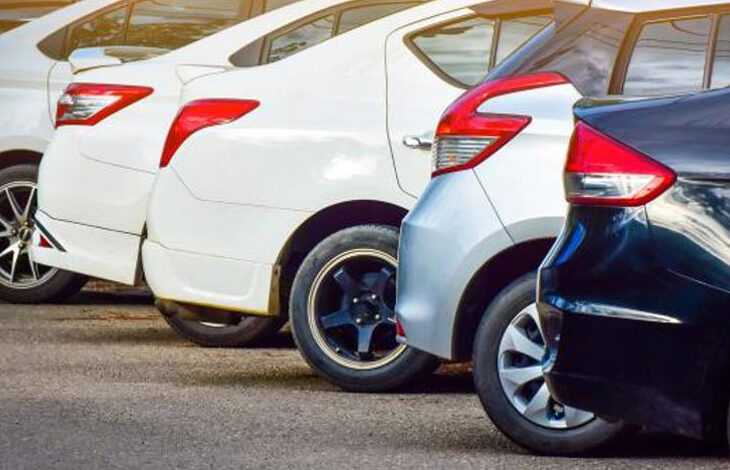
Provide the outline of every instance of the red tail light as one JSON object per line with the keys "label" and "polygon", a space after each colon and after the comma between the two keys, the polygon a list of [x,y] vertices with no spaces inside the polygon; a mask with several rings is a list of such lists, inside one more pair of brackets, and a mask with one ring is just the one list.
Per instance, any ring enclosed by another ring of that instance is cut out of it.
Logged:
{"label": "red tail light", "polygon": [[194,133],[204,128],[229,123],[238,119],[257,108],[260,103],[254,100],[214,99],[208,99],[190,102],[181,109],[175,119],[169,131],[160,162],[160,169],[167,166],[180,146]]}
{"label": "red tail light", "polygon": [[594,205],[635,206],[643,205],[657,197],[676,181],[676,176],[672,171],[641,153],[595,130],[583,122],[578,122],[571,143],[564,175],[567,201],[574,204]]}
{"label": "red tail light", "polygon": [[531,121],[532,117],[500,114],[487,114],[478,112],[478,108],[488,100],[497,96],[538,88],[569,83],[565,77],[557,73],[538,73],[495,80],[487,82],[474,88],[463,95],[448,108],[442,117],[437,129],[433,150],[434,156],[434,177],[444,173],[473,168],[492,155],[522,131]]}
{"label": "red tail light", "polygon": [[152,94],[153,89],[148,87],[96,84],[76,83],[68,86],[58,102],[56,117],[56,127],[67,125],[81,125],[92,126],[109,116]]}

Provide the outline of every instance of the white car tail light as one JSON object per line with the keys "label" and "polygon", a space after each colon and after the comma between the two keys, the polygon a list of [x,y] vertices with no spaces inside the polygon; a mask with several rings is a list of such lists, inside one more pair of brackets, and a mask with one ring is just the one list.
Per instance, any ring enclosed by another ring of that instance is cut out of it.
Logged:
{"label": "white car tail light", "polygon": [[99,84],[75,83],[68,86],[58,102],[56,117],[56,127],[67,125],[81,125],[92,126],[109,116],[148,96],[153,92],[153,88],[145,87]]}
{"label": "white car tail light", "polygon": [[172,124],[166,140],[160,162],[160,168],[166,167],[172,159],[175,153],[188,137],[194,133],[204,128],[229,123],[242,117],[257,108],[260,102],[253,100],[219,99],[206,99],[191,102],[185,105],[179,112]]}
{"label": "white car tail light", "polygon": [[479,113],[478,109],[483,103],[497,96],[544,87],[569,83],[561,74],[549,72],[505,78],[486,82],[465,93],[446,110],[438,126],[433,148],[434,158],[434,177],[446,173],[472,168],[479,164],[505,145],[525,128],[532,121],[530,116]]}
{"label": "white car tail light", "polygon": [[637,206],[645,204],[657,197],[677,180],[674,172],[643,154],[597,131],[583,122],[578,122],[571,143],[564,175],[566,198],[572,204],[592,205]]}

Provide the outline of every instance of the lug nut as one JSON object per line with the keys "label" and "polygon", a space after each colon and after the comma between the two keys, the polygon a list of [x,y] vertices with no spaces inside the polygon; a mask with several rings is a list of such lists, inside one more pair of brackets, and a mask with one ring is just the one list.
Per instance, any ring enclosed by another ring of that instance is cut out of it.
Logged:
{"label": "lug nut", "polygon": [[358,298],[354,298],[352,302],[353,304],[357,304],[359,301],[359,299]]}
{"label": "lug nut", "polygon": [[371,294],[370,298],[371,300],[375,300],[377,299],[377,295],[375,294]]}
{"label": "lug nut", "polygon": [[376,314],[374,318],[375,318],[376,321],[379,321],[381,319],[381,315],[377,314]]}
{"label": "lug nut", "polygon": [[360,318],[358,318],[355,320],[356,324],[360,324],[362,323],[362,319]]}

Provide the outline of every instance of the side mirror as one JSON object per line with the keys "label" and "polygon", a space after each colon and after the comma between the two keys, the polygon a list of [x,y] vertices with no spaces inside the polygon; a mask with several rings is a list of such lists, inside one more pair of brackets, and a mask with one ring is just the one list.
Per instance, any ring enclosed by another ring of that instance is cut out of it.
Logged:
{"label": "side mirror", "polygon": [[73,51],[70,55],[68,60],[73,74],[92,69],[102,67],[120,65],[124,63],[149,59],[170,52],[166,49],[148,47],[128,46],[105,46],[103,47],[81,48]]}

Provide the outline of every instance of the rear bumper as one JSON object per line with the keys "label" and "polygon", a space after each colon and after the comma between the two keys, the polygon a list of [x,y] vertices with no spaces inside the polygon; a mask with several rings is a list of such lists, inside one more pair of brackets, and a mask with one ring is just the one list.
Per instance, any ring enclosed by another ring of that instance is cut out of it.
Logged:
{"label": "rear bumper", "polygon": [[545,366],[546,379],[553,394],[561,403],[592,411],[602,416],[694,437],[706,437],[717,432],[718,405],[725,417],[727,404],[722,385],[727,378],[724,365],[727,357],[727,312],[730,307],[730,294],[668,271],[651,256],[652,240],[643,208],[622,209],[573,207],[563,234],[544,263],[539,276],[538,303],[549,352],[549,359]]}
{"label": "rear bumper", "polygon": [[157,298],[168,300],[218,308],[256,315],[278,315],[278,309],[270,305],[270,289],[274,266],[270,265],[171,250],[149,240],[144,242],[142,252],[143,264],[147,282]]}
{"label": "rear bumper", "polygon": [[441,176],[432,181],[402,225],[399,254],[398,292],[396,309],[399,320],[406,334],[406,341],[410,346],[447,359],[456,359],[454,343],[456,317],[463,294],[474,275],[488,259],[513,244],[490,204],[483,189],[471,170]]}
{"label": "rear bumper", "polygon": [[[69,222],[57,220],[39,210],[35,215],[36,222],[38,229],[35,234],[31,249],[34,259],[41,264],[96,277],[131,285],[137,281],[138,264],[141,239],[136,235]],[[53,247],[39,247],[41,234],[52,241]]]}

